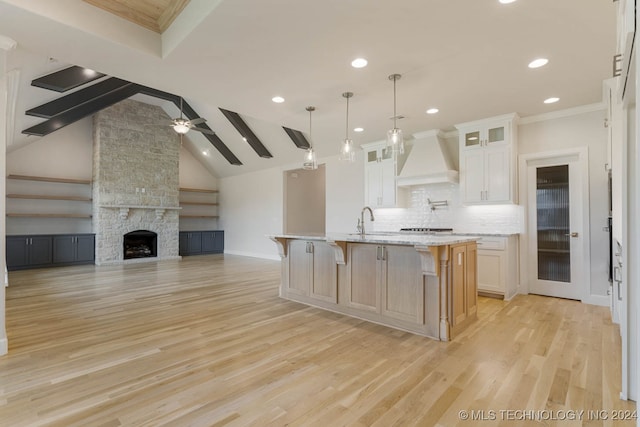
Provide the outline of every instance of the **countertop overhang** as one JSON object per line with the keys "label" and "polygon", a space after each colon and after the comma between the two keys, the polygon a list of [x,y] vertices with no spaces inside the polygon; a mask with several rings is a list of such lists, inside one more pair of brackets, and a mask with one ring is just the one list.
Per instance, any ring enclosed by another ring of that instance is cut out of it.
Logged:
{"label": "countertop overhang", "polygon": [[448,234],[444,235],[430,234],[409,234],[377,233],[374,232],[363,235],[356,233],[352,234],[346,233],[328,233],[324,235],[318,234],[285,234],[267,235],[271,239],[290,239],[313,240],[332,242],[340,241],[356,243],[365,243],[384,244],[407,245],[419,246],[424,247],[450,245],[480,240],[480,237],[476,235],[468,235]]}

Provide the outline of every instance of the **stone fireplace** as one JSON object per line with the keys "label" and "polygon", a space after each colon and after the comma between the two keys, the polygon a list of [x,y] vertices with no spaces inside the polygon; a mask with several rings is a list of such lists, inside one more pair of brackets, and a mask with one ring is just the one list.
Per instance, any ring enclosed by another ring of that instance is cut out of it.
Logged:
{"label": "stone fireplace", "polygon": [[[94,117],[93,185],[93,227],[96,238],[96,265],[103,265],[171,259],[179,259],[179,201],[179,138],[171,128],[162,124],[171,119],[161,108],[132,100],[125,100],[97,113]],[[143,256],[125,257],[125,235],[141,231],[155,234],[155,256]]]}

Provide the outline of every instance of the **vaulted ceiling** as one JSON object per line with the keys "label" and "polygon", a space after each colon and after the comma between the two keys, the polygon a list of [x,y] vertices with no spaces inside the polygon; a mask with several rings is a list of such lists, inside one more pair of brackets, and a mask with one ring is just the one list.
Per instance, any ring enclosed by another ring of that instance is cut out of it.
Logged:
{"label": "vaulted ceiling", "polygon": [[[140,85],[183,96],[240,160],[241,166],[231,165],[204,136],[191,131],[187,136],[197,153],[210,150],[203,160],[221,177],[271,167],[292,166],[301,163],[302,151],[295,146],[282,126],[304,132],[308,137],[309,117],[305,107],[314,105],[312,141],[320,157],[337,154],[340,141],[345,137],[345,91],[355,92],[350,101],[350,128],[361,126],[365,132],[349,134],[357,145],[384,139],[393,111],[393,87],[387,76],[395,72],[403,75],[397,83],[398,113],[406,117],[398,122],[406,135],[432,129],[451,130],[456,123],[517,111],[523,117],[601,102],[602,80],[611,76],[611,61],[615,51],[615,3],[604,1],[564,0],[519,0],[507,5],[494,0],[400,0],[392,2],[364,0],[192,0],[188,3],[159,0],[56,0],[0,0],[0,34],[16,40],[19,47],[10,53],[8,69],[16,80],[15,121],[9,149],[16,149],[39,137],[21,135],[21,131],[43,120],[23,113],[60,95],[30,85],[32,80],[74,64]],[[272,158],[259,156],[222,112],[236,112],[265,145]],[[139,94],[134,98],[162,105],[172,118],[179,116],[179,109],[167,102]],[[548,57],[549,65],[532,71],[526,64],[537,57]],[[158,29],[146,29],[141,22],[151,9]],[[349,65],[355,57],[366,57],[370,65],[359,70]],[[161,22],[170,22],[166,10],[177,15],[163,32]],[[552,95],[561,98],[555,105],[541,102]],[[286,98],[283,104],[272,103],[271,98],[277,95]],[[424,114],[432,106],[441,110],[435,115]]]}

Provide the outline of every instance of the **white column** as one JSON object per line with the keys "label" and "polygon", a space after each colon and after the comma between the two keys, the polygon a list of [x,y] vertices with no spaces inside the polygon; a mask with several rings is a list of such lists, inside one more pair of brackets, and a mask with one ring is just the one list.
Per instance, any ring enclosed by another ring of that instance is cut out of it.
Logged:
{"label": "white column", "polygon": [[8,51],[15,48],[17,42],[0,34],[0,144],[0,200],[4,201],[0,205],[0,272],[2,279],[0,286],[0,355],[5,355],[8,351],[8,343],[5,324],[5,301],[6,297],[5,292],[6,252],[6,243],[5,239],[6,235],[5,224],[6,213],[4,200],[6,195],[6,159],[7,137],[7,129],[12,129],[12,126],[7,126],[7,61]]}

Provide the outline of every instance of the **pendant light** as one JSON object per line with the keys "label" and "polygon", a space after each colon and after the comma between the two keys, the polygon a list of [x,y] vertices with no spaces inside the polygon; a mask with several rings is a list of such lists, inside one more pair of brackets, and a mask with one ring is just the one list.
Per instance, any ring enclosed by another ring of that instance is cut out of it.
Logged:
{"label": "pendant light", "polygon": [[316,154],[313,148],[312,143],[312,112],[315,111],[315,107],[311,106],[307,106],[305,110],[309,112],[309,143],[310,147],[306,150],[303,163],[303,169],[308,170],[313,170],[317,169],[317,165]]}
{"label": "pendant light", "polygon": [[404,154],[404,144],[402,130],[397,127],[396,123],[397,119],[396,106],[396,81],[401,78],[401,74],[391,74],[388,78],[393,81],[394,93],[394,113],[393,118],[394,124],[393,128],[387,132],[387,143],[386,148],[394,153],[400,154]]}
{"label": "pendant light", "polygon": [[344,140],[341,145],[341,148],[339,158],[340,161],[354,162],[355,158],[355,154],[353,145],[353,141],[349,137],[349,98],[353,97],[353,92],[346,92],[341,95],[346,99],[346,136]]}

